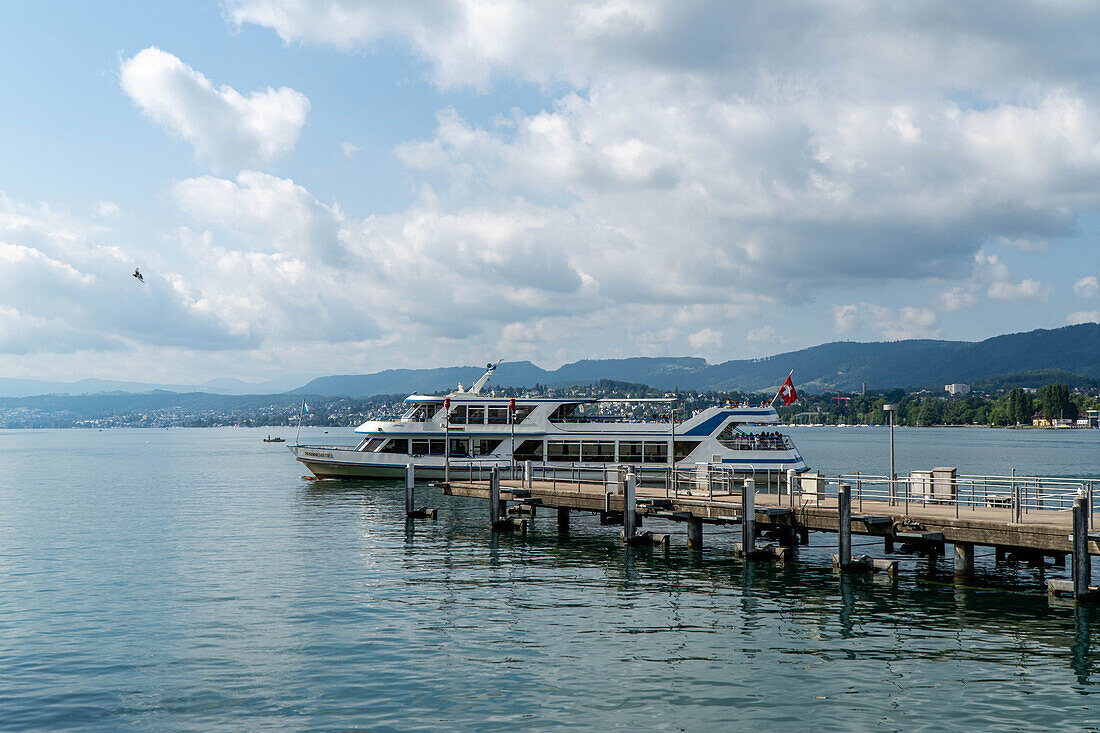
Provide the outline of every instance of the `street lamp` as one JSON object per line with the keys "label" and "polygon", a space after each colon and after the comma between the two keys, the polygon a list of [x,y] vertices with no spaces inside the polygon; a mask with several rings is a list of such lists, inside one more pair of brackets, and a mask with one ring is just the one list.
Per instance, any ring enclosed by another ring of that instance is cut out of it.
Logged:
{"label": "street lamp", "polygon": [[895,505],[897,500],[896,491],[896,478],[894,448],[894,425],[895,419],[894,415],[898,408],[898,404],[884,404],[883,409],[888,415],[890,431],[890,466],[889,470],[890,482],[890,501],[891,505]]}

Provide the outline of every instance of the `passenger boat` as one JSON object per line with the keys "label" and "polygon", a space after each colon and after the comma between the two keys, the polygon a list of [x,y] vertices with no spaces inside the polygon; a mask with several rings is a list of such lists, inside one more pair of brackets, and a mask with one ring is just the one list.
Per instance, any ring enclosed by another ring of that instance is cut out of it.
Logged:
{"label": "passenger boat", "polygon": [[447,396],[413,395],[406,398],[407,410],[398,420],[365,422],[354,430],[363,437],[357,445],[293,445],[288,448],[318,479],[402,477],[408,465],[414,465],[417,478],[434,479],[466,477],[489,466],[512,467],[528,461],[551,467],[564,467],[595,472],[614,465],[630,465],[642,474],[695,466],[701,463],[720,464],[744,475],[780,473],[789,469],[805,471],[806,465],[788,436],[754,428],[778,425],[778,413],[770,404],[712,406],[682,421],[674,420],[673,399],[628,399],[501,397],[482,393],[496,366],[489,365],[484,375],[468,389],[461,385]]}

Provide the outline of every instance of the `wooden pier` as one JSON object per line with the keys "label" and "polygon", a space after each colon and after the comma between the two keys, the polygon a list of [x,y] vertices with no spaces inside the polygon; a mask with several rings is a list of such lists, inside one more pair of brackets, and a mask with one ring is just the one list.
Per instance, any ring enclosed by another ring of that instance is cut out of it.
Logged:
{"label": "wooden pier", "polygon": [[[811,532],[836,533],[838,542],[834,565],[840,572],[897,571],[896,552],[921,555],[936,560],[952,545],[955,574],[968,577],[973,571],[975,546],[994,547],[998,558],[1013,557],[1035,563],[1063,564],[1071,558],[1071,580],[1048,582],[1051,595],[1068,595],[1082,602],[1096,600],[1097,590],[1091,586],[1091,555],[1100,553],[1100,534],[1092,534],[1092,483],[1061,480],[950,476],[950,491],[933,491],[908,477],[838,477],[813,483],[788,475],[787,482],[757,490],[753,480],[713,472],[709,467],[670,473],[663,486],[642,485],[628,468],[609,469],[602,478],[562,477],[560,471],[527,467],[520,478],[504,478],[497,468],[476,480],[454,480],[439,484],[445,494],[488,501],[491,527],[527,530],[527,518],[542,508],[555,511],[559,529],[567,533],[571,511],[599,514],[602,524],[617,525],[624,543],[668,545],[670,536],[638,531],[643,524],[654,519],[686,523],[688,548],[701,550],[705,526],[741,524],[743,540],[734,553],[749,558],[790,559]],[[851,535],[882,538],[884,557],[851,556]],[[770,544],[760,545],[759,536],[771,537]]]}

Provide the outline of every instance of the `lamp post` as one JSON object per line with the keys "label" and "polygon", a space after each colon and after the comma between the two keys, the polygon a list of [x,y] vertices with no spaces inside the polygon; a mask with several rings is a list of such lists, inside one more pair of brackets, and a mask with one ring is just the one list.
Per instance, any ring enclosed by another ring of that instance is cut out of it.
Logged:
{"label": "lamp post", "polygon": [[515,429],[516,401],[514,397],[509,400],[509,418],[511,438],[511,456],[510,479],[515,480]]}
{"label": "lamp post", "polygon": [[445,470],[444,482],[449,485],[450,479],[449,454],[450,452],[449,426],[450,418],[449,419],[450,403],[450,398],[444,398],[444,414],[445,442],[444,448]]}
{"label": "lamp post", "polygon": [[890,482],[890,501],[891,505],[895,505],[897,500],[894,443],[894,429],[895,415],[898,405],[896,404],[884,404],[883,409],[888,415],[890,431],[890,466],[889,470]]}

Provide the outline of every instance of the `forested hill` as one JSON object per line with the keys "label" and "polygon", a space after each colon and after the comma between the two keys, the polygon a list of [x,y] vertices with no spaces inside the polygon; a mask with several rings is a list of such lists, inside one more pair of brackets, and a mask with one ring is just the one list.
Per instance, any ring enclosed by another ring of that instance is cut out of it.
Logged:
{"label": "forested hill", "polygon": [[[582,384],[604,379],[642,383],[663,389],[712,389],[754,391],[776,388],[790,370],[795,370],[795,383],[810,390],[830,387],[857,391],[865,381],[869,389],[931,387],[956,382],[975,382],[1009,374],[1054,370],[1091,379],[1100,379],[1100,324],[1084,324],[1054,329],[1004,335],[978,342],[927,340],[864,343],[835,342],[760,359],[730,361],[713,365],[693,357],[637,358],[579,361],[548,371],[526,361],[501,363],[492,381],[499,386]],[[481,375],[485,368],[470,366],[412,370],[391,370],[365,375],[347,375],[318,378],[293,392],[303,394],[366,396],[380,394],[435,392],[454,389],[459,382],[469,385]]]}

